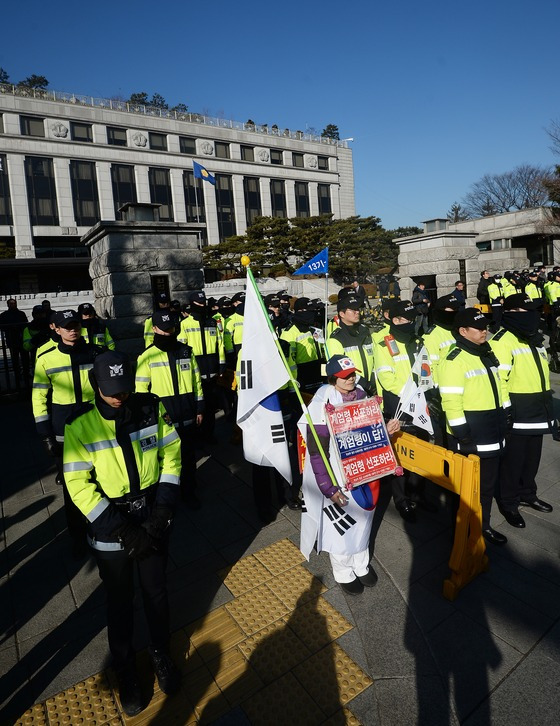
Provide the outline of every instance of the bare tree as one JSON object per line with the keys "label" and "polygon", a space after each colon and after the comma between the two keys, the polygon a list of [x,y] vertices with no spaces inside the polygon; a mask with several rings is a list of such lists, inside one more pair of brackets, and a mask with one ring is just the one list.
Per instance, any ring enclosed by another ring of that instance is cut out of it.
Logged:
{"label": "bare tree", "polygon": [[555,154],[560,156],[560,120],[557,119],[552,121],[550,125],[546,130],[547,133],[550,138],[551,142],[550,148],[553,152]]}
{"label": "bare tree", "polygon": [[545,184],[550,180],[551,174],[548,169],[527,164],[523,164],[508,172],[500,174],[487,174],[472,185],[464,200],[465,211],[475,218],[518,210],[539,207],[548,203],[548,194]]}

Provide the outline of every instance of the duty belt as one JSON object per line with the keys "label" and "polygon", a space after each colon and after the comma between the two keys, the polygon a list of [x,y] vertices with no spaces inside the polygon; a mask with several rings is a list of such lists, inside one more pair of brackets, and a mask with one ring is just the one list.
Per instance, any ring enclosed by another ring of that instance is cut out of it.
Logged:
{"label": "duty belt", "polygon": [[119,498],[110,500],[112,503],[126,512],[134,512],[152,504],[155,498],[157,486],[153,485],[140,494],[129,494]]}

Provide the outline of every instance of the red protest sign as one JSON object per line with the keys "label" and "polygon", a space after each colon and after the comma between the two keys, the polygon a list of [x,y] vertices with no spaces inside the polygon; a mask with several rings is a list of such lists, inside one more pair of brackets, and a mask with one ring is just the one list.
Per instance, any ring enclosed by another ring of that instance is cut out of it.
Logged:
{"label": "red protest sign", "polygon": [[379,405],[374,398],[367,398],[355,402],[330,406],[327,410],[327,422],[341,465],[348,489],[393,473],[398,465],[392,448]]}

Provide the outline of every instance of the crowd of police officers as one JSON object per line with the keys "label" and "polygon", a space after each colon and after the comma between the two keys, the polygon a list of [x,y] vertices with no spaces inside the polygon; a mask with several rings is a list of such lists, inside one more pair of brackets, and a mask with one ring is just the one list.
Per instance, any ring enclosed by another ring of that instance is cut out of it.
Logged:
{"label": "crowd of police officers", "polygon": [[[169,655],[169,617],[165,576],[169,534],[179,500],[192,510],[201,507],[196,488],[196,447],[215,443],[215,412],[222,409],[232,422],[231,442],[240,443],[241,433],[235,424],[236,393],[235,368],[242,343],[245,293],[215,299],[198,290],[191,292],[186,306],[161,293],[144,325],[145,348],[134,365],[126,355],[117,351],[106,321],[99,318],[89,302],[75,310],[52,311],[47,303],[36,307],[20,338],[8,338],[14,368],[24,380],[31,361],[33,373],[32,402],[37,431],[56,466],[57,482],[63,486],[66,516],[76,558],[93,551],[108,597],[108,638],[123,708],[129,716],[145,708],[132,650],[134,573],[137,569],[150,635],[150,653],[160,688],[170,694],[179,687],[179,673]],[[434,431],[432,442],[461,453],[480,456],[482,525],[484,539],[495,545],[505,545],[507,538],[489,525],[493,499],[510,526],[525,528],[521,505],[550,513],[552,506],[538,498],[536,480],[544,435],[558,436],[542,330],[547,328],[553,340],[560,311],[560,267],[544,275],[539,269],[491,276],[484,270],[477,293],[479,308],[464,308],[464,300],[452,292],[437,299],[430,310],[431,325],[425,333],[419,332],[419,304],[386,295],[381,300],[382,319],[374,326],[364,323],[367,295],[357,282],[339,291],[335,316],[326,322],[324,301],[302,297],[294,301],[287,293],[267,295],[264,300],[271,324],[306,403],[324,382],[324,363],[336,353],[349,357],[359,372],[359,386],[382,401],[386,419],[395,416],[403,388],[410,379],[418,382],[418,357],[424,346],[429,356],[434,386],[426,394]],[[263,523],[274,519],[273,497],[293,509],[302,509],[295,440],[301,405],[288,385],[279,392],[293,461],[294,482],[290,485],[264,467],[253,466],[255,505]],[[437,505],[425,496],[425,481],[413,473],[390,478],[395,507],[406,522],[415,523],[418,510],[437,511]],[[24,322],[13,298],[0,318],[5,333]],[[409,414],[401,413],[401,428],[427,440],[427,431],[415,427]],[[492,339],[487,341],[488,321],[483,305],[491,312]]]}

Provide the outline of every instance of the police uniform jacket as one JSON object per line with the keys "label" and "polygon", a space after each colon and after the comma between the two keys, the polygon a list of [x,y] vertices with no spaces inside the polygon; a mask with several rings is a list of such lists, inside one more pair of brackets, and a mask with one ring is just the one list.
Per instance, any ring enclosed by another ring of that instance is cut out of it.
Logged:
{"label": "police uniform jacket", "polygon": [[[43,437],[54,434],[59,442],[63,440],[64,428],[67,419],[81,403],[94,400],[94,392],[90,382],[88,373],[96,356],[104,350],[100,347],[91,345],[81,339],[72,347],[61,342],[54,344],[37,357],[35,367],[32,394],[33,414],[39,435]],[[49,412],[48,397],[52,390],[52,405]]]}
{"label": "police uniform jacket", "polygon": [[543,346],[528,342],[509,330],[503,328],[491,339],[490,344],[500,363],[499,368],[504,406],[510,407],[513,420],[513,432],[517,434],[532,435],[552,433],[554,424],[553,404],[547,353]]}
{"label": "police uniform jacket", "polygon": [[115,350],[115,344],[108,329],[106,321],[97,317],[91,319],[82,321],[82,337],[88,342],[111,350]]}
{"label": "police uniform jacket", "polygon": [[226,319],[224,331],[224,345],[226,358],[230,367],[235,368],[237,359],[242,343],[244,319],[243,315],[235,312]]}
{"label": "police uniform jacket", "polygon": [[446,357],[452,346],[455,346],[456,341],[451,331],[439,325],[432,325],[423,337],[423,343],[426,348],[430,358],[431,369],[434,386],[439,386],[438,375],[438,369],[440,364]]}
{"label": "police uniform jacket", "polygon": [[138,358],[136,374],[136,391],[144,393],[150,391],[159,397],[174,424],[178,426],[188,426],[194,422],[196,415],[204,412],[204,405],[200,372],[195,358],[190,347],[183,343],[178,343],[171,351],[164,351],[153,345],[149,346]]}
{"label": "police uniform jacket", "polygon": [[496,281],[490,284],[487,289],[490,302],[491,305],[495,305],[500,304],[500,298],[505,298],[506,296],[504,292],[503,285],[503,280],[501,280],[500,283],[496,282]]}
{"label": "police uniform jacket", "polygon": [[348,326],[341,322],[338,327],[331,334],[327,340],[327,350],[329,358],[338,354],[348,356],[354,363],[359,372],[360,377],[359,382],[365,388],[369,396],[376,390],[375,376],[374,349],[370,330],[366,325],[359,323],[353,326]]}
{"label": "police uniform jacket", "polygon": [[69,420],[65,430],[64,458],[64,479],[72,500],[87,519],[90,544],[98,550],[119,550],[123,548],[114,533],[127,519],[125,513],[136,510],[148,514],[151,506],[162,506],[173,508],[178,500],[181,468],[180,440],[157,395],[133,393],[117,417],[105,418],[95,404],[84,404]]}
{"label": "police uniform jacket", "polygon": [[471,444],[466,453],[475,453],[482,458],[488,458],[498,455],[505,445],[505,414],[502,403],[502,390],[498,371],[499,361],[488,346],[477,346],[464,341],[459,337],[457,344],[440,363],[438,372],[441,403],[446,416],[447,431],[459,440],[458,448],[459,452],[468,445],[460,442],[468,439]]}
{"label": "police uniform jacket", "polygon": [[560,282],[554,281],[547,281],[544,286],[544,292],[546,299],[549,304],[554,306],[559,304],[560,296]]}
{"label": "police uniform jacket", "polygon": [[280,337],[292,374],[298,381],[303,390],[314,390],[323,383],[321,372],[321,364],[324,359],[324,354],[321,348],[321,344],[314,338],[313,331],[307,326],[299,326],[294,319],[285,330],[281,333]]}
{"label": "police uniform jacket", "polygon": [[197,319],[189,314],[181,323],[178,341],[190,346],[196,358],[202,380],[208,380],[214,378],[222,373],[225,367],[225,354],[223,336],[220,331],[218,323],[213,317]]}
{"label": "police uniform jacket", "polygon": [[23,339],[23,349],[28,352],[36,351],[41,345],[48,341],[50,330],[46,323],[38,326],[32,323],[24,328],[22,337]]}
{"label": "police uniform jacket", "polygon": [[[385,416],[391,418],[395,414],[401,394],[410,377],[416,358],[422,347],[422,342],[414,337],[407,343],[400,342],[394,339],[392,343],[395,352],[394,356],[384,338],[375,346],[375,372],[378,383],[382,390]],[[406,423],[408,414],[404,414],[403,419]],[[417,383],[416,376],[412,378]]]}
{"label": "police uniform jacket", "polygon": [[542,304],[543,300],[543,289],[538,285],[530,281],[525,287],[525,294],[532,300]]}

